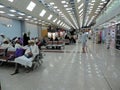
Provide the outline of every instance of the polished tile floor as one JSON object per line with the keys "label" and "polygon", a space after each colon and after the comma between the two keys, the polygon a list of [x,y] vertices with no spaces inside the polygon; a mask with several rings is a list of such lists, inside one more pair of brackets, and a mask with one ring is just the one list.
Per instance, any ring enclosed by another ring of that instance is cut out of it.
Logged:
{"label": "polished tile floor", "polygon": [[82,44],[78,43],[74,45],[67,45],[63,53],[55,52],[45,52],[46,56],[44,56],[44,62],[41,67],[29,73],[25,73],[23,69],[21,69],[20,73],[16,75],[12,76],[10,74],[14,71],[14,67],[5,65],[0,67],[0,81],[2,86],[2,90],[120,90],[120,51],[113,49],[114,48],[107,50],[105,46],[106,45],[99,45],[93,44],[90,40],[88,43],[87,53],[81,53],[81,45]]}

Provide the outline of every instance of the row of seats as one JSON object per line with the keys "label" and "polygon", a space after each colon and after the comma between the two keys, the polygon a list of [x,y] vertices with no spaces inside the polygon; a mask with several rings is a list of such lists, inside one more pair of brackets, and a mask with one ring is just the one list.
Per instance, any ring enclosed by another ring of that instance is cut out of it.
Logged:
{"label": "row of seats", "polygon": [[[0,64],[1,66],[3,62],[9,62],[7,63],[11,62],[9,63],[15,63],[14,60],[16,58],[20,56],[24,55],[25,50],[23,49],[16,49],[16,50],[12,48],[11,50],[11,48],[9,49],[0,48]],[[42,53],[40,53],[37,55],[36,56],[33,61],[34,67],[35,68],[43,62],[42,60],[43,56]],[[22,52],[21,53],[21,51],[22,51]],[[37,65],[37,66],[36,67],[36,65]]]}
{"label": "row of seats", "polygon": [[52,47],[56,48],[59,47],[61,49],[62,46],[64,49],[65,44],[64,41],[47,41],[46,49],[47,48],[51,48]]}

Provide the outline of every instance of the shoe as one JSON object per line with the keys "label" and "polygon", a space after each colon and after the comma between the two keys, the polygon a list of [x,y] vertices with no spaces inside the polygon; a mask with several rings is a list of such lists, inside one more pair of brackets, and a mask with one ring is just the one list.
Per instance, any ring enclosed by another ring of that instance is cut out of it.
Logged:
{"label": "shoe", "polygon": [[18,74],[20,72],[16,71],[15,72],[10,75],[13,75]]}

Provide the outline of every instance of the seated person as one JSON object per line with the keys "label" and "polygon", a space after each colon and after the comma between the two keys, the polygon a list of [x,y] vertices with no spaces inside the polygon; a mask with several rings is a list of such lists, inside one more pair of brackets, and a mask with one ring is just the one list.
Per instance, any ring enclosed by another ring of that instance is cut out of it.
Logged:
{"label": "seated person", "polygon": [[21,41],[17,38],[15,40],[15,49],[20,48],[25,49],[27,48],[25,48],[21,45]]}
{"label": "seated person", "polygon": [[16,65],[15,70],[16,71],[12,74],[10,75],[13,75],[19,73],[19,67],[20,65],[18,64],[24,65],[26,67],[32,67],[32,62],[37,54],[39,54],[39,50],[37,45],[35,44],[34,40],[30,40],[28,41],[29,45],[28,48],[26,50],[24,55],[17,58],[15,58]]}
{"label": "seated person", "polygon": [[3,45],[2,43],[1,48],[6,48],[4,49],[9,48],[13,48],[13,47],[7,39],[4,39],[3,41]]}
{"label": "seated person", "polygon": [[52,38],[51,36],[50,41],[53,41],[53,37]]}
{"label": "seated person", "polygon": [[55,41],[58,41],[58,39],[59,38],[55,37]]}

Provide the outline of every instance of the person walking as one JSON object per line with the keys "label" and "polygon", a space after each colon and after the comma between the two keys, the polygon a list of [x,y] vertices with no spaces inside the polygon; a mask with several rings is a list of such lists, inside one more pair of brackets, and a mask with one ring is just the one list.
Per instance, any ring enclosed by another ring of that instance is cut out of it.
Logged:
{"label": "person walking", "polygon": [[106,37],[106,41],[107,49],[111,48],[110,47],[111,41],[111,37],[110,32],[109,32]]}
{"label": "person walking", "polygon": [[87,44],[86,46],[87,40],[87,35],[85,31],[84,30],[81,38],[82,48],[82,52],[85,53],[86,53],[86,48]]}

